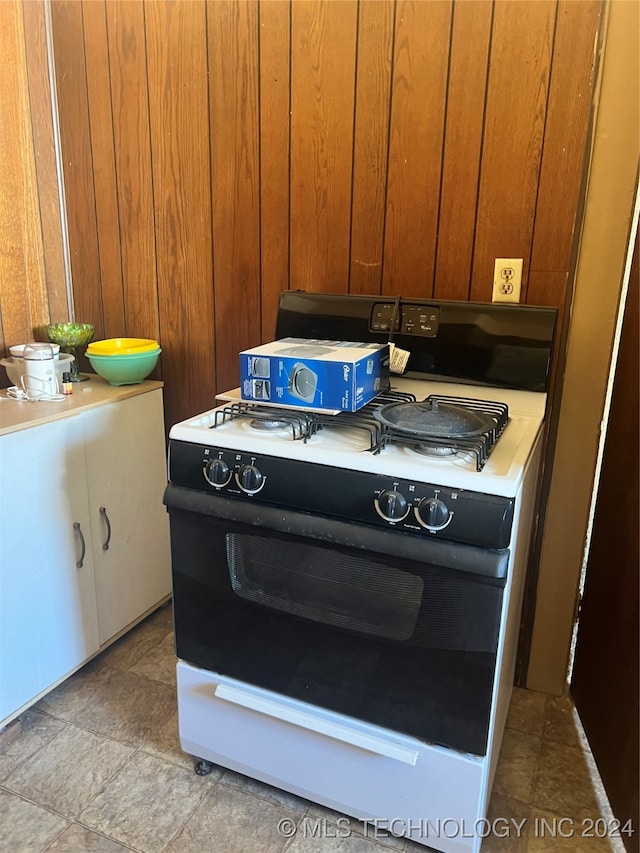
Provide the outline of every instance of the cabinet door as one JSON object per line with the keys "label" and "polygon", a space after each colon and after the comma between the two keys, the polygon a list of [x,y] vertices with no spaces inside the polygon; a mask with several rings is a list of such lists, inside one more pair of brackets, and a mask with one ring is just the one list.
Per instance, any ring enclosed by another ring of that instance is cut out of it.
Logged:
{"label": "cabinet door", "polygon": [[142,394],[83,414],[91,520],[100,644],[104,643],[132,623],[171,593],[171,584],[168,518],[162,499],[167,480],[165,441],[161,390]]}
{"label": "cabinet door", "polygon": [[79,419],[70,418],[0,436],[0,721],[4,719],[76,668],[99,649],[92,556],[90,548],[89,518],[82,430]]}

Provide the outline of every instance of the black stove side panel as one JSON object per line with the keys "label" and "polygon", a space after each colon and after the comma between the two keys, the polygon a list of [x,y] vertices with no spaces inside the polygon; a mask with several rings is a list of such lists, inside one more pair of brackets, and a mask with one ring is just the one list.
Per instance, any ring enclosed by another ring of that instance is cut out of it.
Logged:
{"label": "black stove side panel", "polygon": [[275,334],[275,338],[292,337],[328,340],[344,340],[382,343],[392,339],[397,346],[411,353],[405,375],[542,392],[547,390],[557,310],[553,308],[524,306],[519,304],[459,302],[297,291],[286,291],[281,294]]}

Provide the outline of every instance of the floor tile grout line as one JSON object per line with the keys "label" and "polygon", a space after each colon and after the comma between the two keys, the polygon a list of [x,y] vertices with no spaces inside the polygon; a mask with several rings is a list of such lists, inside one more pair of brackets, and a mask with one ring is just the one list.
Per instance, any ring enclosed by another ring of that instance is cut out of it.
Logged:
{"label": "floor tile grout line", "polygon": [[[0,786],[1,788],[14,772],[26,762],[31,760],[62,733],[69,724],[69,722],[55,717],[51,718],[64,724],[64,728],[54,734],[45,742],[38,747],[32,752],[22,758],[9,772],[4,778],[0,780]],[[26,733],[23,730],[18,737],[22,738]],[[40,711],[37,713],[45,713]]]}
{"label": "floor tile grout line", "polygon": [[[66,720],[62,718],[54,717],[59,721],[65,723],[65,728],[58,732],[50,739],[33,753],[26,757],[25,760],[30,760],[44,748],[49,745],[61,735],[65,732],[66,727],[71,726],[77,729],[103,738],[119,745],[132,748],[135,752],[140,748],[140,744],[117,738],[113,736],[81,724],[74,720]],[[22,762],[11,771],[10,775],[24,763]]]}
{"label": "floor tile grout line", "polygon": [[[53,806],[41,802],[19,792],[8,788],[4,784],[0,784],[0,789],[7,793],[44,810],[66,821],[67,825],[49,843],[42,853],[46,853],[59,837],[73,825],[77,825],[110,841],[114,842],[135,853],[149,853],[140,848],[134,847],[83,822],[81,818],[82,813],[105,791],[108,786],[123,769],[128,764],[135,759],[138,753],[145,751],[139,746],[109,778],[95,795],[84,807],[79,815],[72,817],[56,810]],[[155,851],[153,853],[162,853],[182,831],[191,817],[212,789],[211,785],[208,790],[204,789],[200,797],[189,814],[178,830],[161,850]],[[121,741],[114,741],[126,746]],[[157,756],[152,755],[149,757],[158,758]]]}
{"label": "floor tile grout line", "polygon": [[154,853],[163,853],[174,841],[178,839],[195,813],[201,806],[214,788],[218,783],[220,779],[216,779],[208,788],[204,788],[201,796],[191,810],[188,817],[184,820],[179,828],[176,832],[162,848]]}
{"label": "floor tile grout line", "polygon": [[[367,823],[367,821],[362,821],[351,815],[345,814],[309,800],[308,805],[302,816],[301,820],[308,818],[313,818],[314,816],[310,814],[311,810],[318,807],[322,809],[327,809],[328,813],[326,820],[334,823],[345,817],[356,825],[356,829],[350,834],[369,840],[369,837],[364,830],[362,832],[358,832],[357,825]],[[408,848],[408,844],[411,839],[403,836],[394,836],[401,839],[405,843],[398,849],[398,853],[401,853]],[[393,849],[390,844],[386,844],[374,838],[373,842],[385,850]],[[338,815],[334,820],[333,814]],[[428,851],[432,848],[425,848]]]}
{"label": "floor tile grout line", "polygon": [[66,821],[66,825],[47,844],[47,846],[42,848],[42,853],[45,853],[51,846],[63,833],[67,831],[73,822],[73,820],[57,811],[47,804],[44,804],[13,790],[9,789],[2,783],[0,783],[0,790],[6,793],[32,805]]}
{"label": "floor tile grout line", "polygon": [[[294,806],[286,804],[275,798],[252,791],[246,789],[239,785],[235,785],[229,782],[224,782],[224,772],[223,774],[215,780],[216,785],[221,785],[225,787],[256,798],[262,801],[285,808],[289,808],[296,812],[300,813],[303,817],[306,815],[311,803],[308,803],[304,810],[298,809]],[[222,768],[224,770],[231,768]],[[284,790],[275,788],[275,790]],[[266,785],[268,783],[261,783]]]}
{"label": "floor tile grout line", "polygon": [[121,842],[97,829],[90,827],[78,820],[70,820],[69,825],[62,830],[40,853],[47,853],[61,836],[73,826],[78,826],[111,842],[116,843],[132,853],[145,853],[145,851]]}
{"label": "floor tile grout line", "polygon": [[[541,734],[539,740],[537,757],[533,777],[533,783],[531,791],[531,801],[528,807],[532,810],[538,808],[535,803],[540,775],[542,754],[544,738],[544,733],[548,717],[548,711],[552,697],[547,697],[547,698],[544,704],[544,719]],[[566,746],[564,743],[563,748]]]}
{"label": "floor tile grout line", "polygon": [[[19,791],[8,787],[7,782],[15,770],[22,766],[22,764],[16,766],[5,780],[0,785],[0,789],[42,808],[67,821],[80,823],[80,815],[98,796],[104,792],[106,788],[121,771],[136,755],[140,750],[135,747],[133,752],[110,776],[104,783],[100,789],[84,806],[81,813],[74,817],[63,813],[57,810],[50,804],[35,800]],[[118,741],[114,741],[123,747],[128,745]],[[51,743],[59,735],[57,735],[47,743]],[[33,757],[29,756],[27,760]],[[74,725],[70,723],[67,725]]]}

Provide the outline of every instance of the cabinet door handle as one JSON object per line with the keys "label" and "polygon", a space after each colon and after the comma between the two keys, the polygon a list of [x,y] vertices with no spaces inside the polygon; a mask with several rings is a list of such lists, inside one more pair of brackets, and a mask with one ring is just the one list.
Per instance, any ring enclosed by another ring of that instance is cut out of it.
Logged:
{"label": "cabinet door handle", "polygon": [[80,558],[76,563],[76,568],[82,568],[85,556],[86,551],[86,547],[85,540],[83,534],[81,530],[81,526],[79,522],[74,522],[73,527],[75,531],[78,535],[80,539],[82,550]]}
{"label": "cabinet door handle", "polygon": [[99,508],[99,513],[103,518],[106,526],[107,532],[107,536],[102,546],[102,550],[106,552],[109,548],[109,546],[111,535],[111,528],[110,521],[107,514],[106,508],[103,506]]}

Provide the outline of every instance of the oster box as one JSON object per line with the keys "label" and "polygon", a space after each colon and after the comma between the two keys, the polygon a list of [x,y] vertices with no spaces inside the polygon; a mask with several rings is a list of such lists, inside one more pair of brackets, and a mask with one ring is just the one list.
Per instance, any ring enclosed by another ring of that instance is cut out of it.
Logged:
{"label": "oster box", "polygon": [[257,402],[335,411],[356,411],[389,387],[389,348],[387,344],[284,338],[240,353],[240,390],[243,399]]}

